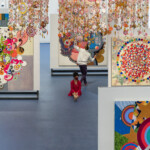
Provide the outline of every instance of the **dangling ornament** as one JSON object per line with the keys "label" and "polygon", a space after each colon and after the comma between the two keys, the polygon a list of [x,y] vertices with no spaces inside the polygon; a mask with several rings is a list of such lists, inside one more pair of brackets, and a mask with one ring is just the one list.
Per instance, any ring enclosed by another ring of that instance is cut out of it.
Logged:
{"label": "dangling ornament", "polygon": [[48,12],[49,4],[49,0],[43,0],[41,3],[41,0],[10,0],[9,3],[9,24],[8,22],[9,27],[13,27],[14,30],[26,30],[29,37],[34,37],[38,31],[41,31],[42,33],[46,33],[45,29],[47,25],[49,22]]}

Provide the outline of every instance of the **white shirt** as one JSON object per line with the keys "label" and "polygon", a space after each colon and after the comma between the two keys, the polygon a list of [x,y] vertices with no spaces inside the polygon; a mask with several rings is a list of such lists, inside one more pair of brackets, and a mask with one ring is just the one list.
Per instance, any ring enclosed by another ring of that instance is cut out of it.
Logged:
{"label": "white shirt", "polygon": [[90,62],[92,62],[96,59],[94,58],[92,58],[90,53],[86,50],[82,48],[77,47],[79,46],[74,46],[74,47],[78,52],[79,50],[79,54],[77,60],[77,64],[80,65],[87,65],[89,61]]}

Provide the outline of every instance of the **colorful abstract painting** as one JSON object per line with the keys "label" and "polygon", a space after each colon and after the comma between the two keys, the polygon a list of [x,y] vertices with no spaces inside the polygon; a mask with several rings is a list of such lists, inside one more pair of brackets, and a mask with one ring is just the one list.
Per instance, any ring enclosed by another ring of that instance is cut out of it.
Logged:
{"label": "colorful abstract painting", "polygon": [[0,27],[7,27],[8,25],[9,14],[0,14]]}
{"label": "colorful abstract painting", "polygon": [[[88,50],[92,57],[95,55],[97,56],[94,62],[88,64],[91,65],[98,65],[98,64],[103,62],[104,60],[104,55],[103,55],[105,52],[105,41],[104,43],[102,37],[101,33],[97,33],[99,34],[91,34],[90,39],[91,39],[91,43],[89,43],[89,50]],[[71,42],[65,37],[59,39],[61,52],[60,52],[62,56],[67,57],[68,57],[70,61],[75,63],[76,64],[79,52],[74,48],[74,43],[72,40]],[[78,46],[82,48],[86,48],[85,47],[88,42],[87,41],[83,41],[78,43]]]}
{"label": "colorful abstract painting", "polygon": [[150,144],[150,102],[148,101],[116,101],[115,104],[115,150],[149,150]]}
{"label": "colorful abstract painting", "polygon": [[112,82],[112,86],[133,86],[146,85],[150,85],[150,37],[144,38],[146,37],[141,38],[121,37],[117,38],[113,38],[112,41],[112,76],[111,78]]}
{"label": "colorful abstract painting", "polygon": [[[30,39],[29,41],[28,36],[26,32],[17,31],[19,32],[12,31],[7,27],[5,28],[0,28],[0,89],[11,90],[29,90],[34,87],[33,86],[33,39]],[[28,81],[32,82],[28,84]],[[19,79],[19,82],[16,81]],[[28,52],[29,50],[30,52],[30,53]]]}

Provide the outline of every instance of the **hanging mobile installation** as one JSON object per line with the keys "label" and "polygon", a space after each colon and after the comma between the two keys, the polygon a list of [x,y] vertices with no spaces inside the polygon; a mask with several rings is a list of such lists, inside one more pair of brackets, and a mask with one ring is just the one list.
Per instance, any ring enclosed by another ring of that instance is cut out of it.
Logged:
{"label": "hanging mobile installation", "polygon": [[[149,0],[114,0],[109,0],[108,3],[108,28],[110,28],[115,31],[119,31],[122,30],[124,35],[133,35],[134,28],[135,29],[137,29],[139,35],[143,32],[145,28],[148,28],[148,24],[149,16],[148,18],[149,10]],[[146,33],[145,35],[147,35]]]}
{"label": "hanging mobile installation", "polygon": [[12,30],[26,30],[26,32],[29,37],[33,37],[40,31],[41,35],[43,36],[44,33],[48,33],[46,27],[49,22],[48,12],[49,4],[49,0],[14,0],[10,0],[9,3],[9,21],[8,26],[12,28],[14,29]]}

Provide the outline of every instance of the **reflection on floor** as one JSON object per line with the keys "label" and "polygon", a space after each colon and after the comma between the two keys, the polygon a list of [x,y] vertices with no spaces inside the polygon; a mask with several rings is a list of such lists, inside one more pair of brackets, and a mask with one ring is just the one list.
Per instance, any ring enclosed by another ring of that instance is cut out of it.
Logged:
{"label": "reflection on floor", "polygon": [[97,115],[98,110],[97,105],[98,104],[97,97],[97,86],[107,86],[107,77],[88,77],[88,86],[82,89],[83,94],[77,103],[74,103],[72,98],[67,96],[69,89],[70,81],[73,77],[51,77],[49,69],[49,44],[41,44],[41,85],[40,98],[38,102],[32,101],[0,101],[0,149],[3,150],[97,150],[97,122],[98,124]]}

